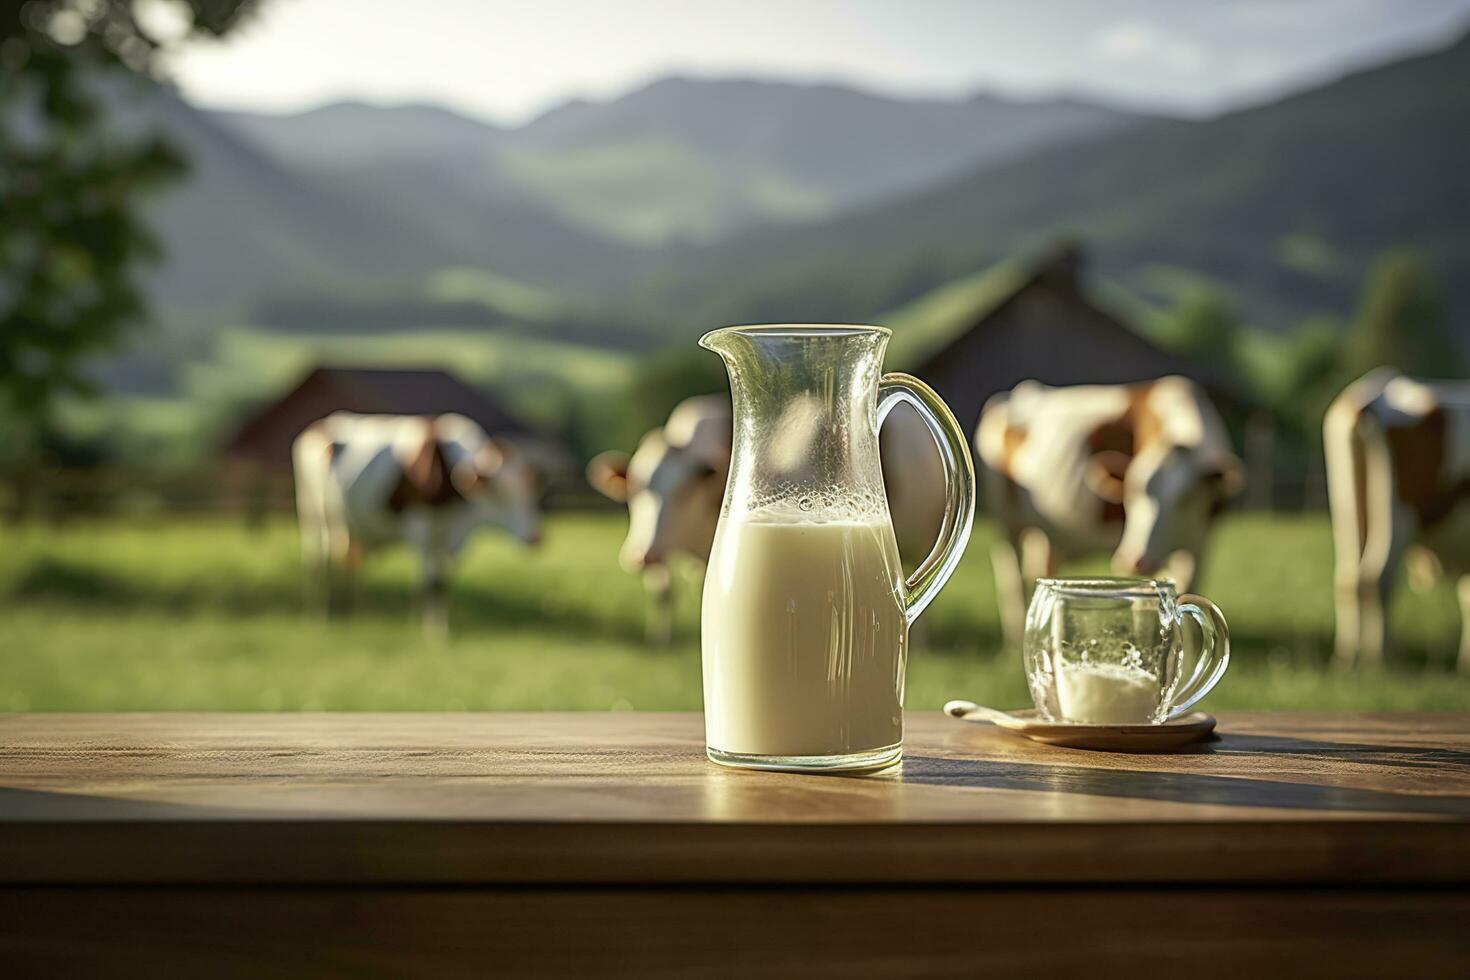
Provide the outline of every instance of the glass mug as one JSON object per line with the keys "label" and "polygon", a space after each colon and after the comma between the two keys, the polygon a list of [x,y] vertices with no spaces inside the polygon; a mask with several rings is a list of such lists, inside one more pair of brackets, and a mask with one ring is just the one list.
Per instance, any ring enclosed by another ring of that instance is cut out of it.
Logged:
{"label": "glass mug", "polygon": [[[909,627],[952,574],[969,538],[975,503],[974,473],[965,433],[937,395],[914,377],[880,371],[890,331],[881,327],[791,324],[724,328],[702,337],[701,345],[721,355],[729,373],[733,405],[733,445],[730,469],[703,591],[701,627],[707,755],[724,765],[795,771],[877,769],[900,760],[902,750],[904,689]],[[878,433],[887,414],[900,402],[910,404],[927,427],[944,463],[944,516],[936,545],[907,579],[900,564],[881,471]]]}
{"label": "glass mug", "polygon": [[1035,706],[1044,720],[1099,724],[1160,724],[1183,715],[1219,682],[1229,663],[1229,629],[1221,612],[1211,601],[1195,594],[1177,595],[1169,582],[1131,578],[1039,578],[1027,615],[1024,639],[1025,672]]}

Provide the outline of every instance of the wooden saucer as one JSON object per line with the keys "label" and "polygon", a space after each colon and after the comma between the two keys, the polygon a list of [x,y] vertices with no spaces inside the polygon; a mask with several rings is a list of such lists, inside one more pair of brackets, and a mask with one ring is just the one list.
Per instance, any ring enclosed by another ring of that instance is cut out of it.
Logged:
{"label": "wooden saucer", "polygon": [[1064,747],[1095,750],[1145,752],[1175,748],[1207,737],[1216,727],[1216,718],[1208,713],[1194,712],[1161,724],[1114,725],[1046,721],[1039,718],[1036,709],[1003,711],[964,701],[952,701],[945,705],[945,713],[960,720],[976,723],[991,723],[1008,731],[1040,743]]}

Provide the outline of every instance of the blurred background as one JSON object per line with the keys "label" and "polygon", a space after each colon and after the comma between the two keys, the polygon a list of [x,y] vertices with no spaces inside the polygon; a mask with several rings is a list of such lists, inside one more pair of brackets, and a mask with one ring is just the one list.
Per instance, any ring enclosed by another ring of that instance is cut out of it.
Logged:
{"label": "blurred background", "polygon": [[[1246,487],[1217,525],[1198,583],[1231,617],[1237,660],[1209,706],[1294,708],[1470,708],[1470,678],[1454,669],[1461,625],[1452,579],[1394,592],[1394,648],[1385,669],[1333,669],[1333,548],[1321,435],[1324,409],[1350,381],[1382,365],[1427,378],[1464,379],[1470,340],[1470,0],[1048,3],[855,2],[349,2],[345,0],[29,0],[0,27],[0,710],[265,709],[698,708],[698,561],[671,560],[672,636],[651,642],[645,584],[617,562],[628,512],[587,485],[583,466],[602,450],[631,450],[686,397],[725,390],[721,364],[693,342],[721,323],[771,321],[876,322],[894,328],[888,366],[931,375],[968,430],[987,397],[1023,381],[1112,383],[1182,372],[1211,393],[1246,469]],[[477,532],[453,569],[449,636],[426,635],[416,615],[420,570],[410,548],[386,549],[363,563],[352,612],[325,619],[312,610],[294,512],[290,444],[306,425],[336,409],[390,414],[460,413],[519,444],[539,469],[545,543],[529,549],[493,526]],[[1027,700],[1018,653],[1003,651],[988,549],[996,528],[982,513],[966,564],[929,613],[911,666],[908,707],[928,711],[955,696],[1014,706]],[[1098,353],[1060,377],[1046,338],[1080,336]]]}

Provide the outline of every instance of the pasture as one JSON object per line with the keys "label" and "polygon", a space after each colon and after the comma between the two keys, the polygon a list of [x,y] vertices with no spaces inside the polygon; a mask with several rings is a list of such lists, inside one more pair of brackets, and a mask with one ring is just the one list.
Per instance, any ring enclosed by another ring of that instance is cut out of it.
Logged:
{"label": "pasture", "polygon": [[[305,612],[295,523],[285,516],[253,530],[229,519],[114,519],[0,528],[0,710],[270,710],[697,709],[700,704],[697,568],[679,580],[677,637],[668,648],[650,648],[642,640],[642,584],[615,564],[625,518],[609,513],[553,515],[542,548],[527,551],[492,531],[483,531],[468,550],[453,582],[452,639],[437,643],[424,638],[414,612],[415,558],[404,550],[375,556],[359,580],[357,610],[348,618],[327,623]],[[1451,589],[1443,584],[1424,596],[1401,588],[1393,609],[1401,653],[1387,671],[1343,672],[1328,665],[1331,625],[1329,530],[1324,516],[1239,516],[1226,519],[1207,558],[1201,589],[1221,604],[1233,626],[1235,663],[1205,707],[1293,709],[1470,709],[1470,678],[1452,673],[1459,618]],[[988,554],[993,532],[981,521],[961,570],[925,616],[909,673],[908,708],[932,711],[953,696],[1016,707],[1027,701],[1017,653],[997,653],[998,633]]]}

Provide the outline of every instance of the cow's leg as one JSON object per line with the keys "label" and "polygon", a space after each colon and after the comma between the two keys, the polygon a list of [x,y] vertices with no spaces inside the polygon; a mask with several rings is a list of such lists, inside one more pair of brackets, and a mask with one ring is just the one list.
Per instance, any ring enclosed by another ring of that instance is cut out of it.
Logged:
{"label": "cow's leg", "polygon": [[1164,573],[1175,585],[1177,592],[1182,594],[1190,591],[1201,563],[1201,555],[1196,551],[1181,549],[1170,555],[1163,569]]}
{"label": "cow's leg", "polygon": [[1397,566],[1396,560],[1372,560],[1366,555],[1357,561],[1340,562],[1335,575],[1336,620],[1335,661],[1340,668],[1358,665],[1381,665],[1389,648],[1388,609],[1391,594],[1393,573]]}
{"label": "cow's leg", "polygon": [[1364,637],[1363,597],[1368,576],[1365,571],[1364,554],[1370,522],[1367,499],[1367,460],[1359,408],[1339,398],[1328,410],[1324,419],[1323,440],[1330,517],[1334,550],[1334,569],[1333,573],[1335,618],[1334,661],[1339,667],[1351,667],[1362,657]]}
{"label": "cow's leg", "polygon": [[1413,512],[1399,503],[1390,450],[1382,429],[1371,416],[1365,416],[1358,427],[1363,455],[1362,473],[1364,528],[1358,587],[1359,661],[1381,666],[1391,644],[1387,620],[1389,599],[1395,575],[1407,549],[1417,537],[1418,521]]}
{"label": "cow's leg", "polygon": [[333,545],[331,526],[322,497],[322,490],[303,469],[306,464],[298,462],[297,512],[305,577],[304,582],[305,608],[325,618],[331,613]]}
{"label": "cow's leg", "polygon": [[423,626],[426,636],[431,640],[442,641],[447,638],[449,629],[448,610],[448,576],[447,559],[433,549],[427,549],[424,556],[424,577],[422,603]]}
{"label": "cow's leg", "polygon": [[670,644],[672,638],[674,621],[673,586],[671,570],[666,563],[646,566],[643,572],[643,582],[648,598],[645,626],[645,638],[648,643],[661,646]]}
{"label": "cow's leg", "polygon": [[1056,576],[1057,568],[1057,558],[1048,535],[1040,528],[1033,527],[1023,530],[1020,540],[1021,567],[1023,579],[1023,604],[1028,605],[1035,590],[1037,579]]}
{"label": "cow's leg", "polygon": [[1462,620],[1461,625],[1461,637],[1457,661],[1458,670],[1462,673],[1470,673],[1470,575],[1462,575],[1457,581],[1457,592]]}
{"label": "cow's leg", "polygon": [[358,538],[349,536],[343,556],[336,569],[338,594],[336,600],[340,609],[345,613],[351,613],[356,609],[357,589],[356,584],[358,573],[365,559],[365,549]]}
{"label": "cow's leg", "polygon": [[1383,664],[1389,643],[1387,613],[1391,586],[1381,574],[1361,581],[1358,594],[1360,649],[1361,662],[1376,666]]}
{"label": "cow's leg", "polygon": [[328,618],[352,610],[355,566],[361,561],[361,549],[345,527],[330,527],[324,536],[326,544],[326,558],[323,577],[324,611]]}
{"label": "cow's leg", "polygon": [[997,598],[1005,643],[1008,649],[1019,650],[1023,645],[1026,611],[1038,578],[1051,576],[1055,573],[1056,561],[1049,537],[1040,528],[1021,529],[1008,540],[999,541],[992,549],[992,563],[997,589]]}
{"label": "cow's leg", "polygon": [[305,608],[324,618],[330,614],[330,602],[332,569],[327,530],[324,526],[312,526],[302,517],[301,524],[305,595]]}
{"label": "cow's leg", "polygon": [[1333,659],[1337,666],[1347,668],[1357,663],[1363,647],[1362,595],[1365,578],[1362,557],[1361,529],[1357,501],[1351,500],[1339,505],[1335,495],[1332,499],[1331,518],[1334,536],[1334,569],[1333,573],[1335,628]]}
{"label": "cow's leg", "polygon": [[1335,633],[1334,648],[1334,662],[1341,667],[1350,667],[1357,661],[1361,640],[1358,580],[1358,571],[1356,561],[1346,568],[1340,559],[1334,574]]}
{"label": "cow's leg", "polygon": [[992,545],[991,556],[1003,641],[1006,648],[1019,650],[1022,644],[1026,601],[1019,545],[1016,539],[1008,536],[998,540]]}
{"label": "cow's leg", "polygon": [[1333,660],[1340,668],[1349,666],[1357,660],[1360,640],[1357,582],[1364,529],[1360,480],[1362,464],[1361,447],[1355,430],[1357,410],[1341,397],[1328,408],[1323,425],[1323,447],[1334,555],[1333,577],[1335,624]]}
{"label": "cow's leg", "polygon": [[1399,542],[1408,530],[1401,522],[1396,532],[1392,523],[1381,532],[1385,540],[1381,546],[1367,549],[1357,563],[1343,562],[1335,576],[1337,606],[1335,656],[1338,666],[1368,665],[1377,666],[1382,664],[1390,648],[1388,613],[1394,578],[1403,550]]}

